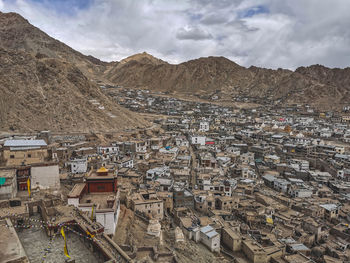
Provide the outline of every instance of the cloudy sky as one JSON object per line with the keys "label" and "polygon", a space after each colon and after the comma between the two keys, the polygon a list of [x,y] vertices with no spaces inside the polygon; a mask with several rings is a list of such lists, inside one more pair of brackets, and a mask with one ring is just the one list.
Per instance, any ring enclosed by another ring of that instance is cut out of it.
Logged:
{"label": "cloudy sky", "polygon": [[14,11],[20,14],[42,30],[84,54],[91,55],[106,61],[119,60],[133,54],[145,51],[171,63],[179,63],[193,58],[212,56],[224,56],[244,66],[254,65],[272,68],[280,67],[294,69],[300,65],[323,64],[330,67],[347,67],[350,63],[350,0],[344,0],[0,0],[0,10],[4,12]]}

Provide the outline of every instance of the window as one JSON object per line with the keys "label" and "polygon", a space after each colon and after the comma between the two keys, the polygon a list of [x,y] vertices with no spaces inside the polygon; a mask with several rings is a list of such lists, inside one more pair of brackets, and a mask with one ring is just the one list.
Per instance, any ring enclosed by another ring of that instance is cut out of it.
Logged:
{"label": "window", "polygon": [[28,158],[31,158],[32,157],[31,154],[28,154]]}
{"label": "window", "polygon": [[160,209],[158,209],[158,214],[160,214]]}
{"label": "window", "polygon": [[10,158],[13,159],[14,159],[14,155],[10,155]]}
{"label": "window", "polygon": [[158,207],[160,207],[160,204],[158,204]]}
{"label": "window", "polygon": [[151,213],[151,210],[148,210],[148,213]]}

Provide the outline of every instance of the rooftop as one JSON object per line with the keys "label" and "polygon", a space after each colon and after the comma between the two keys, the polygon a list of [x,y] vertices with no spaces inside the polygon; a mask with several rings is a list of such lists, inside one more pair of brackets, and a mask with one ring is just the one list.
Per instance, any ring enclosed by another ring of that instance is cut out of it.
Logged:
{"label": "rooftop", "polygon": [[16,176],[16,169],[0,169],[0,178],[12,178]]}
{"label": "rooftop", "polygon": [[8,262],[26,262],[27,257],[24,249],[14,228],[10,220],[9,219],[5,219],[0,221],[0,229],[2,238],[0,240],[0,261],[3,262],[2,259],[5,259],[7,263]]}
{"label": "rooftop", "polygon": [[332,211],[337,209],[339,207],[335,204],[324,204],[320,205],[321,207],[329,211]]}
{"label": "rooftop", "polygon": [[80,184],[75,184],[73,188],[68,195],[68,197],[79,197],[82,193],[86,185],[85,183],[78,183]]}
{"label": "rooftop", "polygon": [[43,140],[6,140],[4,144],[5,147],[36,147],[47,146],[47,143]]}
{"label": "rooftop", "polygon": [[[114,200],[116,200],[117,196],[117,194],[113,192],[109,192],[111,193],[101,193],[85,194],[82,198],[80,202],[80,205],[83,206],[89,206],[96,205],[97,207],[96,213],[98,210],[105,209],[113,209]],[[112,206],[107,203],[111,202]]]}

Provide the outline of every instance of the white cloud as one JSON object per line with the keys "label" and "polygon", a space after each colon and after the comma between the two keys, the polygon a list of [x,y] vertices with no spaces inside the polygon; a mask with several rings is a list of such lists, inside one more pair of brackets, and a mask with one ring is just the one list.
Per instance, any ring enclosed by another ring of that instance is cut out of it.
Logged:
{"label": "white cloud", "polygon": [[185,27],[179,28],[176,34],[176,38],[182,40],[199,40],[212,39],[213,37],[210,33],[201,28],[198,27],[186,26]]}
{"label": "white cloud", "polygon": [[50,6],[49,1],[44,4],[31,0],[0,0],[0,10],[18,12],[43,31],[85,54],[92,55],[107,61],[118,60],[135,53],[146,51],[162,59],[175,63],[203,56],[225,56],[244,66],[254,65],[275,68],[279,67],[290,68],[318,63],[333,67],[346,67],[350,60],[350,20],[347,12],[350,8],[350,0],[284,0],[184,0],[180,1],[172,0],[163,1],[157,0],[95,0],[88,7],[81,9],[74,8],[74,12],[61,12]]}

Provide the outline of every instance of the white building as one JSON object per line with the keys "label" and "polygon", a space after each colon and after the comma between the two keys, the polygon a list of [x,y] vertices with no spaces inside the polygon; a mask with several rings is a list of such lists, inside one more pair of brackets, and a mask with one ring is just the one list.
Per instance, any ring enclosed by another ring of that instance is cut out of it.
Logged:
{"label": "white building", "polygon": [[146,179],[149,180],[155,180],[157,177],[170,176],[170,171],[168,166],[164,166],[160,167],[156,167],[152,169],[149,169],[146,173]]}
{"label": "white building", "polygon": [[251,152],[246,152],[248,153],[243,153],[240,155],[240,159],[243,164],[247,164],[252,163],[254,162],[254,158],[255,154]]}
{"label": "white building", "polygon": [[206,137],[204,136],[193,135],[192,137],[191,135],[191,144],[200,145],[205,145],[206,141]]}
{"label": "white building", "polygon": [[89,212],[89,217],[92,217],[99,223],[104,227],[104,232],[108,235],[114,235],[117,226],[120,210],[120,204],[119,191],[116,193],[95,193],[85,194],[86,190],[86,186],[84,182],[80,184],[76,184],[68,195],[68,205],[72,205],[85,212]]}
{"label": "white building", "polygon": [[33,189],[38,187],[41,189],[59,189],[60,187],[59,171],[59,167],[58,164],[42,164],[38,165],[32,165],[31,170],[31,188]]}
{"label": "white building", "polygon": [[135,142],[135,151],[138,153],[143,153],[147,152],[147,143],[143,141],[139,141]]}
{"label": "white building", "polygon": [[119,147],[117,146],[113,146],[113,145],[111,146],[101,146],[97,147],[97,153],[100,154],[117,154],[115,155],[119,154]]}
{"label": "white building", "polygon": [[81,158],[83,159],[76,159],[69,162],[67,163],[69,164],[71,169],[71,173],[75,174],[80,173],[86,173],[87,171],[87,159],[85,158]]}
{"label": "white building", "polygon": [[297,188],[291,187],[288,191],[288,193],[291,197],[296,198],[306,198],[311,197],[313,193],[312,189],[300,187],[301,188]]}
{"label": "white building", "polygon": [[309,170],[309,161],[305,160],[297,159],[292,159],[290,164],[292,168],[294,168],[296,171],[307,170],[305,171]]}
{"label": "white building", "polygon": [[209,131],[209,122],[205,121],[201,121],[199,125],[199,131],[201,132],[205,132]]}
{"label": "white building", "polygon": [[132,158],[128,157],[124,157],[123,159],[118,161],[117,163],[120,169],[121,168],[133,168],[134,166],[134,162]]}
{"label": "white building", "polygon": [[288,193],[291,197],[296,198],[307,198],[312,196],[313,192],[313,187],[310,186],[305,184],[303,180],[294,178],[288,178],[288,182],[289,180],[291,183],[291,184],[288,188]]}
{"label": "white building", "polygon": [[274,181],[274,189],[278,191],[280,191],[286,193],[288,191],[288,187],[291,183],[284,179],[279,179],[279,178],[275,180]]}
{"label": "white building", "polygon": [[220,252],[220,234],[215,231],[214,228],[208,225],[209,226],[202,227],[200,230],[200,241],[206,246],[213,252]]}
{"label": "white building", "polygon": [[187,137],[181,136],[175,138],[175,142],[176,146],[180,147],[183,146],[188,147],[189,145],[189,143],[187,139],[185,138]]}

